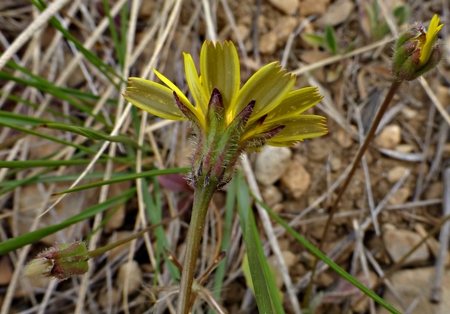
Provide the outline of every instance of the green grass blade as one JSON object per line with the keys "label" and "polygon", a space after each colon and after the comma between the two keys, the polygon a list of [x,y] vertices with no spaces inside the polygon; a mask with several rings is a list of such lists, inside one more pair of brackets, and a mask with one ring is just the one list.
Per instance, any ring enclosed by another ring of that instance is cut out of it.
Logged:
{"label": "green grass blade", "polygon": [[39,179],[39,177],[53,170],[54,169],[46,169],[44,170],[39,172],[35,175],[25,179],[13,181],[9,181],[1,182],[1,183],[6,185],[6,187],[0,190],[0,195],[3,195],[14,190],[16,188],[24,185],[34,180]]}
{"label": "green grass blade", "polygon": [[[230,238],[231,236],[232,220],[235,210],[236,198],[237,184],[237,180],[232,180],[227,186],[226,204],[225,217],[225,223],[223,229],[223,235],[221,249],[223,251],[227,251],[229,247]],[[216,270],[215,274],[214,289],[213,288],[215,298],[220,299],[221,292],[225,273],[228,256],[226,256],[219,265]],[[212,311],[209,312],[212,313]]]}
{"label": "green grass blade", "polygon": [[374,292],[362,284],[355,278],[348,273],[331,260],[324,254],[320,251],[312,244],[299,234],[282,219],[278,216],[266,205],[261,201],[256,198],[255,199],[260,205],[264,207],[271,217],[284,227],[286,231],[290,234],[298,241],[303,245],[313,254],[325,263],[332,269],[338,273],[342,277],[347,280],[356,287],[362,291],[362,292],[392,313],[397,314],[401,313],[393,307],[380,297]]}
{"label": "green grass blade", "polygon": [[[118,87],[110,77],[108,74],[111,74],[123,82],[125,82],[114,70],[112,67],[103,62],[100,58],[90,51],[85,48],[67,29],[63,27],[63,26],[57,18],[52,17],[49,21],[65,38],[73,43],[76,47],[85,57],[88,60],[102,73],[103,73],[108,80],[119,89]],[[30,0],[40,11],[44,11],[46,8],[46,4],[41,0]]]}
{"label": "green grass blade", "polygon": [[120,182],[125,181],[134,180],[153,176],[169,174],[180,173],[187,173],[189,170],[189,168],[167,168],[169,169],[157,170],[153,170],[139,173],[135,173],[118,177],[111,179],[93,183],[81,186],[66,190],[56,193],[57,195],[60,194],[70,193],[101,186]]}
{"label": "green grass blade", "polygon": [[[75,174],[56,176],[42,177],[42,175],[46,173],[44,172],[37,175],[39,176],[34,176],[29,178],[18,180],[12,180],[0,182],[0,188],[2,187],[21,186],[25,184],[48,183],[66,182],[75,181],[81,174]],[[85,175],[83,180],[87,180],[100,179],[105,176],[105,172],[97,172],[93,173],[89,173]],[[114,178],[128,174],[125,172],[119,172],[117,173],[112,173],[110,177]]]}
{"label": "green grass blade", "polygon": [[105,13],[108,18],[109,22],[109,28],[111,36],[113,40],[118,62],[122,67],[124,63],[124,56],[123,52],[121,48],[121,44],[119,38],[119,37],[115,23],[110,11],[110,6],[107,0],[103,0],[103,6],[105,10]]}
{"label": "green grass blade", "polygon": [[[37,160],[15,161],[0,161],[0,168],[23,168],[44,167],[52,167],[65,166],[85,164],[88,164],[92,161],[88,159],[79,159],[77,160]],[[107,162],[107,159],[99,159],[96,163],[103,163]]]}
{"label": "green grass blade", "polygon": [[50,123],[53,121],[48,119],[38,118],[26,115],[10,112],[5,111],[1,110],[0,113],[0,123],[7,123],[16,125],[20,125],[37,126],[40,124],[45,123]]}
{"label": "green grass blade", "polygon": [[244,241],[246,246],[249,266],[257,304],[260,313],[273,313],[280,314],[284,313],[281,300],[278,294],[274,280],[263,251],[250,202],[250,197],[248,188],[240,173],[237,177],[238,181],[238,189],[237,193],[238,205],[238,209]]}
{"label": "green grass blade", "polygon": [[121,143],[128,144],[134,147],[134,148],[141,149],[140,145],[135,141],[131,139],[127,136],[122,135],[112,136],[99,131],[93,130],[94,129],[84,127],[71,125],[62,123],[46,123],[38,125],[47,128],[75,133],[94,140],[104,140],[112,142],[117,142]]}
{"label": "green grass blade", "polygon": [[[10,81],[14,81],[24,85],[33,87],[45,93],[51,94],[56,98],[67,101],[76,108],[80,110],[93,117],[97,121],[103,124],[106,124],[105,119],[97,114],[97,115],[93,114],[92,110],[87,106],[77,101],[71,96],[66,94],[56,86],[49,82],[42,83],[42,80],[39,82],[33,80],[20,78],[14,76],[10,74],[0,70],[0,80]],[[7,64],[8,66],[14,63],[10,61]]]}
{"label": "green grass blade", "polygon": [[[35,131],[33,129],[29,129],[17,126],[12,124],[6,123],[1,121],[1,116],[0,118],[0,126],[4,126],[13,129],[26,133],[50,140],[54,142],[62,144],[66,146],[71,146],[81,151],[85,151],[86,153],[95,154],[99,151],[89,148],[85,146],[76,144],[71,142],[60,139],[56,137]],[[120,162],[121,158],[112,157],[106,154],[102,154],[102,156],[106,159],[111,159]],[[75,128],[77,127],[72,127]]]}
{"label": "green grass blade", "polygon": [[[45,112],[49,113],[54,116],[56,117],[60,117],[62,119],[68,120],[77,125],[82,124],[83,121],[73,116],[68,116],[64,114],[57,110],[47,107],[45,110]],[[38,104],[11,94],[7,94],[7,99],[11,100],[17,103],[22,103],[30,107],[37,109],[41,105],[38,105]],[[3,96],[4,94],[1,90],[0,92],[0,96]]]}
{"label": "green grass blade", "polygon": [[[150,223],[154,225],[160,223],[162,220],[162,209],[160,201],[161,197],[159,186],[156,179],[152,181],[155,187],[154,192],[155,196],[154,200],[150,193],[148,193],[148,185],[146,180],[142,179],[141,181],[142,185],[142,190],[143,200],[146,206],[146,210]],[[163,257],[169,270],[172,280],[177,281],[180,279],[180,272],[176,267],[169,259],[164,249],[171,251],[171,248],[168,240],[163,226],[159,226],[153,230],[156,238],[157,246],[157,254]]]}
{"label": "green grass blade", "polygon": [[59,231],[69,226],[92,217],[106,210],[119,202],[123,203],[129,200],[135,193],[137,189],[132,188],[99,204],[97,204],[70,218],[58,224],[47,227],[9,239],[0,243],[0,255],[4,254],[35,242],[49,235]]}

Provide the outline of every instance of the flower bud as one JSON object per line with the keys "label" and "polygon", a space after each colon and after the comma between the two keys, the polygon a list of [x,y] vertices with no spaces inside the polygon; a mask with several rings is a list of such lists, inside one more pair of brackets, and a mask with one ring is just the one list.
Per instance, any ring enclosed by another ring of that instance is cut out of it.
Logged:
{"label": "flower bud", "polygon": [[50,248],[38,254],[37,257],[29,262],[24,272],[25,275],[34,277],[39,276],[57,278],[55,279],[63,280],[67,279],[74,275],[81,275],[86,273],[89,269],[88,262],[89,257],[85,242],[76,241],[68,244],[64,243],[56,244]]}
{"label": "flower bud", "polygon": [[437,35],[444,25],[440,24],[440,19],[436,14],[430,22],[428,29],[421,25],[416,25],[411,28],[400,35],[395,45],[392,67],[392,72],[395,78],[400,81],[406,80],[407,81],[413,80],[434,68],[442,58],[444,51],[442,43],[437,39]]}

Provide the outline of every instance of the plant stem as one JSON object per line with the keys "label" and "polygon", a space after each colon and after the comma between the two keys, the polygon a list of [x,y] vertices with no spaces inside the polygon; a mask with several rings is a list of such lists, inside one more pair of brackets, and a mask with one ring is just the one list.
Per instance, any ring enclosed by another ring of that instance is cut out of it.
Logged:
{"label": "plant stem", "polygon": [[[360,148],[353,162],[352,167],[341,189],[332,206],[327,220],[325,226],[321,239],[319,243],[318,248],[321,252],[329,228],[334,215],[338,208],[338,205],[350,182],[360,162],[370,143],[373,138],[382,118],[402,81],[393,81],[387,94],[374,119],[370,129],[367,134],[363,144]],[[310,283],[308,287],[306,299],[309,303],[309,298],[316,269],[318,261],[318,259],[316,256],[312,270],[312,274]]]}
{"label": "plant stem", "polygon": [[213,195],[216,190],[217,185],[212,182],[205,186],[199,182],[194,193],[194,201],[190,225],[187,238],[186,252],[184,260],[180,286],[180,291],[177,309],[177,314],[189,314],[191,301],[192,288],[200,244],[205,224],[206,215]]}

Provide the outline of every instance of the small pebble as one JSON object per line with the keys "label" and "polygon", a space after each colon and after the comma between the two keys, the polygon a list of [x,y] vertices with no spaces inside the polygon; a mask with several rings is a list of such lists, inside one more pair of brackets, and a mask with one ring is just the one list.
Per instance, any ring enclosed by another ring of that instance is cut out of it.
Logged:
{"label": "small pebble", "polygon": [[293,159],[289,164],[285,172],[281,178],[281,182],[282,186],[286,188],[293,196],[295,198],[299,198],[305,194],[310,184],[311,179],[310,175],[304,167],[302,163],[297,159]]}
{"label": "small pebble", "polygon": [[328,6],[327,11],[318,19],[316,23],[320,26],[324,26],[328,25],[335,26],[342,23],[348,19],[350,15],[354,10],[354,3],[349,0],[339,0]]}
{"label": "small pebble", "polygon": [[342,167],[342,163],[340,159],[336,157],[333,157],[330,163],[331,171],[335,172],[339,171]]}
{"label": "small pebble", "polygon": [[136,261],[133,260],[129,262],[126,262],[119,267],[118,274],[115,282],[117,287],[121,287],[123,290],[124,284],[125,286],[125,281],[128,281],[128,295],[129,295],[137,291],[140,287],[142,283],[142,272],[139,265]]}
{"label": "small pebble", "polygon": [[262,35],[260,39],[259,45],[259,49],[262,54],[272,54],[275,52],[277,45],[277,35],[273,30]]}
{"label": "small pebble", "polygon": [[276,186],[271,185],[263,188],[261,192],[264,202],[270,207],[281,202],[283,200],[283,196],[282,194]]}
{"label": "small pebble", "polygon": [[395,150],[402,153],[410,153],[414,151],[414,146],[410,144],[400,144],[395,147]]}
{"label": "small pebble", "polygon": [[390,183],[394,183],[400,180],[401,178],[407,170],[408,169],[402,166],[397,166],[388,171],[387,178],[387,179]]}
{"label": "small pebble", "polygon": [[[407,230],[393,229],[389,229],[384,231],[382,238],[387,251],[391,258],[394,263],[396,263],[416,245],[421,241],[421,236],[414,232]],[[425,262],[429,259],[430,254],[426,245],[423,244],[413,253],[406,259],[405,264],[421,264]]]}
{"label": "small pebble", "polygon": [[401,111],[404,117],[408,120],[414,119],[418,114],[418,111],[406,106]]}
{"label": "small pebble", "polygon": [[270,3],[275,7],[281,11],[288,15],[290,15],[294,14],[297,10],[299,5],[299,1],[297,0],[269,0]]}
{"label": "small pebble", "polygon": [[391,149],[393,149],[400,143],[401,139],[401,130],[399,126],[395,124],[390,124],[392,125],[387,125],[374,140],[375,144],[382,148]]}
{"label": "small pebble", "polygon": [[353,143],[353,141],[352,136],[343,129],[340,128],[336,131],[335,136],[337,141],[342,148],[349,148]]}
{"label": "small pebble", "polygon": [[388,201],[389,204],[393,205],[397,205],[404,204],[407,200],[411,194],[411,190],[409,188],[405,187],[401,187],[401,188],[397,190],[397,191]]}
{"label": "small pebble", "polygon": [[290,149],[285,147],[280,147],[264,146],[261,152],[257,155],[255,165],[255,176],[257,181],[261,184],[267,186],[271,185],[280,179],[284,172],[288,166],[288,162],[291,158],[292,153]]}
{"label": "small pebble", "polygon": [[321,14],[325,12],[328,4],[331,1],[327,0],[301,0],[300,2],[299,11],[299,15],[305,17],[315,14]]}
{"label": "small pebble", "polygon": [[274,32],[276,32],[278,39],[279,44],[284,44],[288,37],[290,35],[293,33],[298,24],[298,19],[292,16],[286,16],[279,19],[274,29]]}

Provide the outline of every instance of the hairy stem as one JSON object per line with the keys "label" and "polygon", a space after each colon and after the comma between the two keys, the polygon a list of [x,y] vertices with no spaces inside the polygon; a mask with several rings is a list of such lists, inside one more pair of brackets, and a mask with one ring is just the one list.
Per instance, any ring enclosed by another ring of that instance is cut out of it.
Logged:
{"label": "hairy stem", "polygon": [[181,278],[179,299],[177,309],[177,314],[189,314],[192,297],[192,288],[200,244],[203,233],[207,211],[211,200],[216,188],[216,184],[209,183],[208,185],[198,184],[195,190],[193,207],[190,225],[187,238],[186,252],[183,264],[182,276]]}

